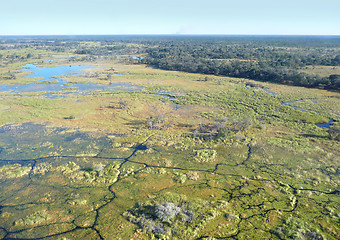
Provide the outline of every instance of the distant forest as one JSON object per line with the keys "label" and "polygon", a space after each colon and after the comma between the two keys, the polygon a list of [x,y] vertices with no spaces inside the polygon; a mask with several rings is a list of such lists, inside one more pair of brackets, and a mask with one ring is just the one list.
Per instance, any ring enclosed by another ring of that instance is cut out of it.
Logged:
{"label": "distant forest", "polygon": [[[0,42],[8,47],[0,46],[3,49],[11,47],[18,48],[24,48],[33,47],[37,49],[51,50],[61,52],[72,52],[84,56],[76,59],[87,61],[102,58],[107,59],[134,55],[143,57],[135,59],[131,62],[145,64],[159,69],[182,71],[194,73],[210,74],[218,76],[226,76],[272,82],[276,83],[326,89],[340,91],[340,74],[330,74],[326,77],[300,71],[309,66],[331,66],[335,68],[340,66],[340,36],[214,36],[185,36],[175,35],[153,36],[148,35],[124,36],[94,36],[26,36],[0,37]],[[18,56],[0,56],[14,62]],[[96,46],[84,44],[88,41],[97,42]]]}
{"label": "distant forest", "polygon": [[323,77],[297,71],[311,65],[332,66],[336,67],[340,65],[340,38],[336,38],[296,37],[243,37],[245,38],[213,39],[188,39],[172,40],[160,42],[157,46],[146,50],[148,56],[140,61],[144,63],[161,69],[182,71],[194,73],[211,74],[219,76],[226,76],[251,79],[255,80],[309,87],[313,87],[337,90],[340,90],[340,75],[333,74],[328,77]]}

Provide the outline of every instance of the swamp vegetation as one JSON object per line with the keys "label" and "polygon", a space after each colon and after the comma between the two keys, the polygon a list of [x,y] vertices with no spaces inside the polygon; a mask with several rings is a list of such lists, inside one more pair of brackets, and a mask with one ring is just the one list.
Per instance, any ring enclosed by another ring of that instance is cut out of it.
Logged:
{"label": "swamp vegetation", "polygon": [[340,239],[340,184],[339,165],[340,133],[339,74],[340,38],[242,37],[105,36],[51,37],[0,37],[0,239],[255,239]]}

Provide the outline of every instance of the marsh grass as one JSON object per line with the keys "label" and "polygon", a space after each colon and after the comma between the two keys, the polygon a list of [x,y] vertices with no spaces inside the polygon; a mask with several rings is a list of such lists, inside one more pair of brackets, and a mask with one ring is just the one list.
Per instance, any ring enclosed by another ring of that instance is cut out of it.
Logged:
{"label": "marsh grass", "polygon": [[[126,82],[144,87],[140,92],[97,92],[84,96],[74,89],[74,93],[63,98],[49,99],[44,97],[42,93],[1,93],[0,118],[0,147],[1,179],[0,190],[1,204],[0,227],[13,232],[5,237],[14,238],[42,238],[55,234],[61,238],[98,239],[97,229],[105,240],[117,235],[123,239],[153,239],[157,234],[143,232],[140,224],[129,221],[123,213],[129,211],[133,213],[137,203],[141,206],[171,202],[177,207],[181,204],[197,214],[197,227],[176,223],[175,218],[169,219],[173,230],[171,234],[179,239],[190,239],[194,235],[203,239],[210,237],[223,238],[264,239],[276,238],[289,227],[294,234],[317,232],[330,239],[339,239],[338,223],[339,213],[338,189],[340,183],[337,169],[339,165],[339,142],[328,139],[327,130],[317,127],[316,123],[327,122],[329,118],[339,122],[339,93],[256,82],[250,80],[211,76],[204,82],[205,75],[166,71],[112,61],[101,61],[98,68],[89,70],[88,74],[98,73],[99,77],[88,77],[84,75],[71,75],[67,81],[101,83]],[[163,115],[163,121],[173,123],[167,128],[149,128],[148,119]],[[13,224],[43,215],[44,208],[49,218],[33,225]],[[20,69],[23,63],[14,62],[0,68],[0,74]],[[292,105],[311,112],[301,112],[281,103],[300,99]],[[110,67],[125,75],[113,75],[108,80],[104,75],[110,72]],[[220,209],[215,206],[220,200],[229,203]],[[46,63],[42,66],[57,66],[65,63],[58,62]],[[24,82],[29,80],[19,73],[16,80]],[[43,52],[40,60],[47,59],[49,53]],[[166,92],[167,98],[156,92],[160,90]],[[35,126],[26,122],[49,124]],[[300,219],[298,224],[288,219]],[[83,42],[84,46],[98,43]],[[37,61],[29,58],[25,63]],[[273,95],[263,88],[278,94]],[[124,107],[120,107],[120,102],[124,102]],[[253,87],[246,89],[247,84]]]}

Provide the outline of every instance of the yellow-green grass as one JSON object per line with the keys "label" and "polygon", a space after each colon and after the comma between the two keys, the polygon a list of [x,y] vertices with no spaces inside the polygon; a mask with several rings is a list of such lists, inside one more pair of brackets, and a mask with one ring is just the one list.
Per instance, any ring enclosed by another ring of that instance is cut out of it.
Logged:
{"label": "yellow-green grass", "polygon": [[[0,125],[28,122],[49,123],[49,128],[66,127],[65,133],[91,131],[93,136],[107,136],[110,145],[102,149],[98,148],[94,155],[89,154],[65,156],[52,147],[50,151],[59,156],[50,160],[54,167],[44,174],[20,176],[13,182],[3,182],[0,189],[2,194],[17,192],[12,196],[5,196],[0,221],[6,229],[17,232],[6,237],[35,238],[69,231],[79,226],[77,230],[63,234],[57,237],[98,239],[94,228],[107,240],[117,235],[123,239],[152,239],[152,235],[143,233],[138,225],[129,221],[123,216],[124,212],[135,208],[137,203],[150,202],[167,192],[184,194],[190,202],[199,199],[210,202],[221,200],[228,201],[228,207],[200,229],[199,236],[227,238],[237,233],[240,239],[276,238],[274,231],[279,227],[283,220],[293,216],[318,228],[331,240],[340,235],[337,226],[337,194],[329,194],[338,188],[340,183],[336,171],[339,161],[339,143],[329,139],[326,130],[315,126],[320,121],[326,121],[330,118],[339,120],[339,93],[266,83],[260,83],[252,80],[208,76],[208,81],[197,81],[205,75],[158,70],[141,65],[129,65],[112,61],[96,62],[101,68],[87,70],[91,74],[97,72],[100,77],[69,76],[68,81],[101,83],[118,82],[127,82],[146,88],[140,92],[97,93],[83,96],[75,93],[64,98],[46,99],[43,93],[1,94]],[[107,165],[125,163],[120,170],[119,181],[109,185],[105,184],[92,185],[55,170],[70,161],[78,164],[83,172],[99,163]],[[208,129],[207,135],[217,132],[210,128],[225,116],[224,124],[232,129],[237,127],[237,122],[248,116],[253,123],[248,129],[236,130],[231,135],[216,139],[194,137],[193,133],[202,125]],[[51,217],[30,227],[12,224],[33,217],[43,210]],[[170,125],[168,129],[149,129],[148,120],[162,115],[165,123]],[[311,111],[306,113],[281,105],[282,102],[305,99],[293,105]],[[168,99],[154,93],[158,89],[169,90],[177,99]],[[30,147],[17,145],[11,149],[26,149],[33,156],[36,146]],[[104,77],[112,67],[123,76],[112,75],[110,80]],[[215,153],[215,157],[199,158],[205,153]],[[146,150],[135,151],[140,144],[146,145]],[[44,161],[46,156],[36,155],[37,162]],[[82,139],[75,139],[67,145],[80,143]],[[248,90],[244,86],[250,83],[255,86]],[[262,88],[275,92],[275,96],[266,92]],[[120,102],[125,102],[127,108],[121,108]],[[197,180],[189,179],[190,174],[196,176]],[[54,63],[50,66],[56,66],[64,63]],[[178,104],[179,110],[174,108],[174,103]],[[33,183],[26,187],[29,180]],[[7,143],[1,142],[3,148]]]}
{"label": "yellow-green grass", "polygon": [[322,66],[317,65],[313,66],[308,66],[304,68],[302,68],[298,71],[313,75],[318,75],[322,77],[328,77],[331,75],[340,75],[340,66]]}

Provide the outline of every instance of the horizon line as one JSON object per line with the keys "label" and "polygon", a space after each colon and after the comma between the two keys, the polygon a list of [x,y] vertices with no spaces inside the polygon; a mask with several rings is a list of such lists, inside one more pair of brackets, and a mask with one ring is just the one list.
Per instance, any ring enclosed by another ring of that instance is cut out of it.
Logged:
{"label": "horizon line", "polygon": [[170,33],[148,33],[142,34],[129,33],[125,34],[10,34],[0,34],[0,37],[10,37],[27,36],[31,37],[38,36],[339,36],[340,38],[340,34],[230,34],[228,33],[224,34],[216,33],[218,34],[210,33],[192,33],[188,34]]}

